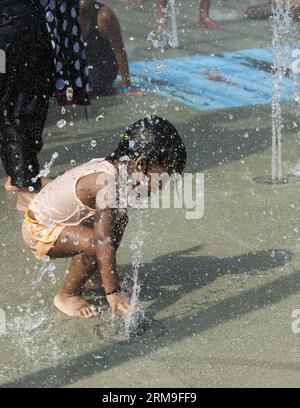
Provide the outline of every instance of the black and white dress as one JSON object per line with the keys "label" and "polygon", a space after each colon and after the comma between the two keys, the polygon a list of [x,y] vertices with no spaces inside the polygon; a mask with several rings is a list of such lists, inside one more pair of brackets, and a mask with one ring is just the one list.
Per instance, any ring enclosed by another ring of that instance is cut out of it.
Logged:
{"label": "black and white dress", "polygon": [[90,91],[88,77],[87,56],[84,43],[84,39],[80,29],[79,20],[79,0],[33,0],[39,1],[41,6],[44,8],[47,28],[51,38],[51,42],[55,55],[54,54],[55,72],[54,93],[58,98],[58,102],[63,105],[68,104],[81,104],[85,105],[89,103],[89,93]]}

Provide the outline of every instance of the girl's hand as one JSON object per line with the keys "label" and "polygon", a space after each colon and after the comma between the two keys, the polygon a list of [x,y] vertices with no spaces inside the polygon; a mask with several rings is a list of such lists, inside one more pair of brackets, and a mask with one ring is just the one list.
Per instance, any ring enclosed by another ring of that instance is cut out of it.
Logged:
{"label": "girl's hand", "polygon": [[127,293],[123,292],[117,292],[106,296],[107,300],[112,310],[112,313],[113,317],[116,315],[117,311],[120,311],[126,314],[127,314],[129,309],[130,297]]}

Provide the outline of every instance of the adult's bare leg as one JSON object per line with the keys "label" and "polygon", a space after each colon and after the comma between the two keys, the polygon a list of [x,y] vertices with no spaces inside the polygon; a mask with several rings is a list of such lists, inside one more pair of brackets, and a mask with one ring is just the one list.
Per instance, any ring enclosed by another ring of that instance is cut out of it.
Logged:
{"label": "adult's bare leg", "polygon": [[218,30],[224,29],[224,26],[216,22],[209,17],[209,0],[200,0],[199,11],[199,24],[198,22],[199,27],[203,28],[207,28],[211,29]]}
{"label": "adult's bare leg", "polygon": [[272,15],[272,3],[273,2],[269,1],[267,2],[259,5],[253,6],[248,8],[245,14],[246,18],[253,19],[261,20],[264,19],[269,19]]}

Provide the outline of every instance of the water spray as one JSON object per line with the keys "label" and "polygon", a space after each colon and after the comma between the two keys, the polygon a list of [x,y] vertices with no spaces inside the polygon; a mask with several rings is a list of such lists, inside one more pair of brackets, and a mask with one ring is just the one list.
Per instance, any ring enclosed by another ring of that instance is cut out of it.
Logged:
{"label": "water spray", "polygon": [[273,22],[273,37],[272,41],[273,69],[274,73],[272,83],[272,154],[271,177],[271,183],[274,184],[286,182],[286,177],[283,176],[282,165],[282,135],[283,123],[281,107],[281,94],[282,82],[286,74],[287,69],[285,61],[288,54],[289,48],[287,42],[287,38],[290,38],[291,27],[293,26],[292,9],[291,3],[287,0],[273,0],[272,4]]}
{"label": "water spray", "polygon": [[177,21],[175,3],[176,0],[169,0],[166,9],[164,10],[165,18],[169,17],[171,21],[171,26],[170,30],[162,30],[159,34],[152,31],[148,34],[147,40],[151,42],[154,48],[160,49],[163,53],[168,45],[172,48],[179,48],[178,30],[177,25]]}
{"label": "water spray", "polygon": [[176,12],[175,5],[175,1],[177,0],[169,0],[169,13],[171,20],[171,37],[169,43],[172,48],[178,48],[179,46],[178,34],[177,23]]}

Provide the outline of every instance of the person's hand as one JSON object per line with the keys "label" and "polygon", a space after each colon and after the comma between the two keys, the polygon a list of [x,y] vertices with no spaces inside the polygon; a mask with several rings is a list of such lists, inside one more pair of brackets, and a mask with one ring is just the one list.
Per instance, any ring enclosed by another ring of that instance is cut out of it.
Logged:
{"label": "person's hand", "polygon": [[146,93],[139,90],[129,90],[131,91],[123,92],[122,93],[128,96],[144,96],[145,94]]}
{"label": "person's hand", "polygon": [[141,96],[145,95],[145,92],[143,92],[138,89],[131,86],[123,86],[120,88],[120,92],[128,96]]}
{"label": "person's hand", "polygon": [[130,296],[125,292],[117,292],[106,296],[107,300],[112,310],[112,312],[113,318],[116,314],[118,310],[126,314],[128,314],[129,307],[130,301]]}

